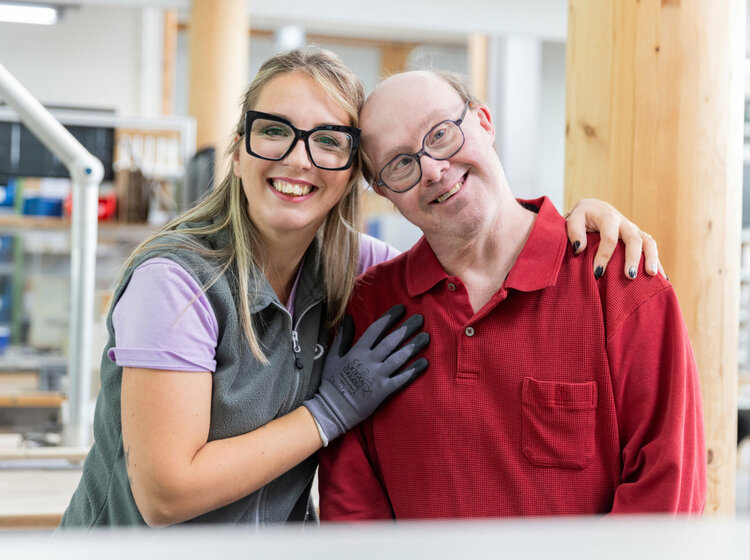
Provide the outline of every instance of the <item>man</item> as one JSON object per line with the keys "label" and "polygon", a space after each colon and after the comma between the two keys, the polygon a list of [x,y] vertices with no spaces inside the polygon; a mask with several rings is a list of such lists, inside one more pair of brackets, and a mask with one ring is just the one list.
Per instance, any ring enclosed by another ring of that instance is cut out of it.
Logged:
{"label": "man", "polygon": [[[322,452],[320,472],[321,518],[325,520],[439,518],[655,512],[702,512],[706,495],[706,467],[699,379],[689,339],[674,291],[666,278],[633,271],[634,281],[617,274],[590,274],[598,237],[589,235],[587,251],[577,257],[566,241],[564,220],[546,198],[520,203],[514,199],[493,145],[495,128],[491,112],[452,77],[426,72],[412,72],[391,77],[374,90],[361,113],[362,138],[373,186],[425,233],[412,250],[371,270],[360,279],[350,307],[358,332],[395,303],[406,303],[409,313],[421,313],[432,341],[425,354],[431,364],[427,372],[385,404],[374,416]],[[611,262],[624,265],[624,250],[619,246]]]}

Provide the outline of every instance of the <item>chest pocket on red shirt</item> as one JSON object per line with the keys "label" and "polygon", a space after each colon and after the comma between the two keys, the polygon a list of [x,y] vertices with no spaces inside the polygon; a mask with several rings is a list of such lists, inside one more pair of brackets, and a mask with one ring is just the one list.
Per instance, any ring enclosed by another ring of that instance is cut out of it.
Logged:
{"label": "chest pocket on red shirt", "polygon": [[595,447],[596,410],[598,397],[596,382],[568,383],[541,381],[527,377],[523,379],[522,396],[523,418],[522,446],[524,454],[531,463],[539,466],[581,469],[586,467],[594,457]]}

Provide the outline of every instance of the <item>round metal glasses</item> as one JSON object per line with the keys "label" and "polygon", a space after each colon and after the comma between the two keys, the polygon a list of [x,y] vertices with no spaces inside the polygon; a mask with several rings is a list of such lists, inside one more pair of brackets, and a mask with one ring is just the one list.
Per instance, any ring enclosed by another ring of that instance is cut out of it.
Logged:
{"label": "round metal glasses", "polygon": [[432,127],[424,137],[422,141],[422,148],[419,152],[411,154],[400,154],[391,159],[380,171],[376,185],[385,187],[394,192],[401,193],[406,192],[418,184],[422,176],[422,170],[420,160],[421,156],[425,155],[435,160],[440,161],[448,159],[460,151],[464,144],[465,138],[461,126],[471,102],[467,100],[459,118],[455,120],[445,120]]}

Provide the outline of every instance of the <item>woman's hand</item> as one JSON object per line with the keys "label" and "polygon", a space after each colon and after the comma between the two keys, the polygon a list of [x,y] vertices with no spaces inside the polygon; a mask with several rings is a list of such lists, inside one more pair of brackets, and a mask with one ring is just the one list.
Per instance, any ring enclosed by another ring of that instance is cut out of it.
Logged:
{"label": "woman's hand", "polygon": [[624,274],[631,279],[635,279],[642,252],[645,257],[645,270],[651,277],[660,272],[666,277],[658,257],[657,243],[648,233],[644,232],[609,203],[596,199],[580,199],[566,215],[568,237],[577,255],[585,249],[587,241],[586,231],[599,231],[601,240],[594,261],[594,274],[598,279],[603,274],[617,244],[619,238],[625,243],[625,261]]}

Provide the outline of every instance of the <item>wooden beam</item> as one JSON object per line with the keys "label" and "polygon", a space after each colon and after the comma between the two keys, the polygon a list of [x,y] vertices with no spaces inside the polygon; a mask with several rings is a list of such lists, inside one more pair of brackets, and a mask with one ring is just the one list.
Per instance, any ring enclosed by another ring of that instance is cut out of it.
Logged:
{"label": "wooden beam", "polygon": [[164,47],[162,104],[162,112],[166,115],[171,115],[174,111],[175,84],[176,78],[177,45],[178,23],[177,10],[164,10]]}
{"label": "wooden beam", "polygon": [[[246,0],[193,0],[191,9],[190,46],[189,114],[196,118],[196,148],[215,147],[219,160],[231,137],[240,109],[239,100],[248,83],[247,76],[249,69],[249,39],[247,34],[249,19]],[[226,170],[223,161],[217,161],[216,168],[217,176],[223,176]]]}
{"label": "wooden beam", "polygon": [[62,517],[62,513],[31,513],[27,514],[14,514],[4,515],[0,514],[0,529],[5,530],[55,530],[59,525]]}
{"label": "wooden beam", "polygon": [[380,78],[383,79],[393,74],[405,71],[407,67],[408,58],[414,47],[412,43],[394,43],[386,42],[381,45],[380,49],[381,53]]}
{"label": "wooden beam", "polygon": [[59,408],[66,399],[64,394],[49,392],[30,392],[24,393],[0,394],[0,408]]}
{"label": "wooden beam", "polygon": [[475,33],[469,36],[468,43],[469,78],[471,89],[480,100],[488,100],[488,59],[489,39],[487,34]]}
{"label": "wooden beam", "polygon": [[709,493],[706,512],[733,513],[736,463],[737,365],[744,92],[745,0],[714,0],[707,2],[668,0],[570,0],[567,45],[566,208],[583,196],[594,196],[610,201],[658,240],[661,258],[678,294],[701,374],[707,447]]}
{"label": "wooden beam", "polygon": [[[310,44],[340,45],[354,47],[370,47],[379,48],[394,41],[391,40],[352,36],[323,34],[311,32],[306,34],[307,42]],[[269,39],[273,39],[274,35],[274,31],[266,29],[249,28],[248,32],[252,38]],[[447,40],[443,41],[438,39],[429,41],[430,45],[449,47],[461,46],[459,42]],[[398,41],[399,44],[413,48],[424,44],[424,41],[420,42],[414,41]],[[189,22],[178,22],[178,32],[189,32],[190,27]]]}

